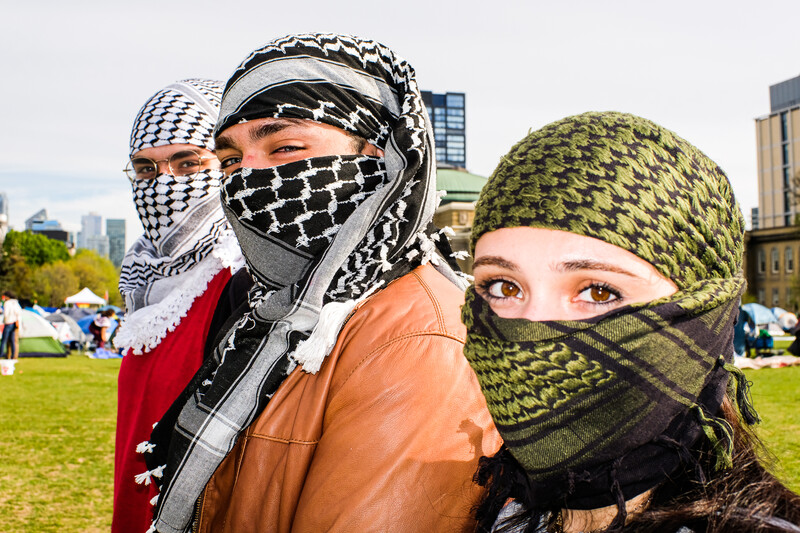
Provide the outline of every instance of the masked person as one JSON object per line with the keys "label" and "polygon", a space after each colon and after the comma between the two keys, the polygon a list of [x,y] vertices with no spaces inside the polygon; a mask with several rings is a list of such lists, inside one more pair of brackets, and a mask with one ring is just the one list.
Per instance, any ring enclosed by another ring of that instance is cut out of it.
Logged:
{"label": "masked person", "polygon": [[183,396],[183,405],[167,414],[154,430],[147,459],[160,490],[153,530],[218,532],[291,531],[460,531],[475,527],[469,513],[480,492],[471,482],[480,455],[498,450],[500,444],[474,375],[462,354],[463,330],[458,319],[464,284],[448,264],[449,248],[431,222],[437,202],[433,135],[411,66],[377,42],[347,36],[310,34],[287,36],[251,53],[227,82],[216,132],[216,151],[224,172],[222,202],[255,281],[247,311],[218,341],[213,360],[203,367]]}
{"label": "masked person", "polygon": [[727,179],[717,165],[689,143],[648,120],[622,113],[588,113],[560,120],[528,135],[505,156],[487,183],[477,203],[471,243],[474,250],[474,286],[468,290],[463,315],[468,332],[465,354],[476,373],[505,446],[497,455],[483,461],[477,480],[490,489],[478,512],[480,531],[657,531],[662,532],[799,531],[800,500],[764,469],[754,450],[755,438],[745,427],[758,419],[748,402],[746,379],[732,363],[734,323],[745,284],[742,274],[744,221]]}
{"label": "masked person", "polygon": [[217,119],[222,88],[220,81],[191,79],[169,85],[151,97],[136,115],[130,141],[130,160],[126,172],[132,184],[134,202],[145,232],[129,250],[122,262],[119,288],[126,301],[127,314],[113,343],[126,352],[119,372],[113,532],[142,532],[149,527],[152,516],[152,499],[157,492],[149,480],[143,454],[152,428],[188,383],[202,363],[208,330],[230,315],[238,276],[232,279],[232,274],[244,264],[234,236],[224,217],[219,200],[219,163],[213,153],[213,128]]}

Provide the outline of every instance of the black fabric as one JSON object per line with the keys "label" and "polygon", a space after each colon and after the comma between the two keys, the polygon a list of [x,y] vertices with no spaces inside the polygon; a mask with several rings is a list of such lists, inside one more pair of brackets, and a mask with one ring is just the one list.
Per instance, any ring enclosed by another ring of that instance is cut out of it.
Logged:
{"label": "black fabric", "polygon": [[221,338],[237,319],[245,313],[244,309],[237,317],[235,311],[247,303],[247,295],[254,282],[245,268],[241,268],[228,281],[222,291],[210,323],[204,348],[204,362],[209,358],[217,345],[221,342]]}

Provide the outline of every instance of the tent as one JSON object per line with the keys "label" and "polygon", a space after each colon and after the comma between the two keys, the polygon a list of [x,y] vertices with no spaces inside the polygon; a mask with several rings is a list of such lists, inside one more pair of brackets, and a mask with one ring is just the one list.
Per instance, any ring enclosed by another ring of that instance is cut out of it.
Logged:
{"label": "tent", "polygon": [[79,305],[105,305],[106,301],[102,298],[94,294],[91,290],[85,287],[82,290],[75,294],[66,298],[64,303]]}
{"label": "tent", "polygon": [[58,333],[51,323],[34,312],[26,310],[22,310],[20,322],[21,325],[19,334],[20,340],[19,357],[66,357],[66,351],[64,347],[58,340]]}
{"label": "tent", "polygon": [[749,303],[741,306],[741,308],[747,315],[750,321],[756,326],[763,327],[763,329],[772,329],[767,326],[773,324],[777,325],[778,330],[782,333],[782,328],[780,328],[778,319],[770,309],[758,303]]}
{"label": "tent", "polygon": [[57,312],[59,313],[53,313],[45,317],[54,327],[58,333],[58,338],[61,343],[66,345],[73,349],[81,349],[88,339],[86,335],[73,317],[65,313]]}

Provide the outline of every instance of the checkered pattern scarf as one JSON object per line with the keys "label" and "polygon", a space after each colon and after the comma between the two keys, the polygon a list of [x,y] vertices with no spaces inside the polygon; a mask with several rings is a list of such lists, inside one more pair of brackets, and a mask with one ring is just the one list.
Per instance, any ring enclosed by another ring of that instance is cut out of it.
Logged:
{"label": "checkered pattern scarf", "polygon": [[411,67],[387,48],[375,42],[346,36],[313,34],[288,36],[277,40],[249,55],[226,85],[217,132],[244,121],[266,117],[307,119],[329,124],[360,135],[386,152],[383,158],[360,155],[317,157],[266,169],[241,168],[223,182],[222,201],[256,283],[250,294],[250,311],[236,323],[188,389],[174,423],[167,415],[153,433],[146,458],[160,489],[153,530],[183,532],[190,526],[195,501],[242,431],[258,416],[281,383],[299,364],[305,372],[317,372],[336,341],[339,330],[356,303],[390,281],[429,261],[457,285],[462,283],[437,248],[447,255],[448,248],[430,223],[438,201],[435,186],[435,165],[432,131]]}
{"label": "checkered pattern scarf", "polygon": [[[223,214],[219,200],[221,171],[207,170],[192,176],[172,176],[164,173],[151,180],[138,180],[133,185],[134,202],[145,232],[125,255],[121,267],[119,288],[126,301],[128,313],[114,342],[118,348],[131,349],[137,354],[155,348],[166,335],[177,326],[196,298],[204,292],[209,281],[223,268],[238,269],[243,263],[235,238]],[[146,148],[175,144],[190,144],[207,149],[213,149],[213,127],[216,122],[222,90],[221,83],[211,80],[191,79],[172,84],[158,92],[141,108],[134,122],[130,143],[131,156]]]}
{"label": "checkered pattern scarf", "polygon": [[482,192],[476,210],[471,246],[484,234],[502,228],[531,227],[561,230],[602,240],[629,251],[647,261],[678,286],[678,292],[663,300],[624,307],[588,320],[540,322],[498,318],[485,301],[470,288],[462,316],[468,330],[465,352],[481,383],[487,403],[508,450],[527,472],[536,505],[544,509],[566,502],[571,508],[595,508],[621,502],[660,483],[687,456],[689,447],[705,434],[717,453],[719,469],[729,466],[732,443],[731,427],[717,415],[731,374],[735,375],[735,399],[747,423],[757,420],[746,399],[746,380],[731,363],[733,326],[744,285],[742,274],[743,219],[726,176],[710,159],[684,140],[646,119],[620,113],[589,113],[560,120],[526,136],[504,157]]}

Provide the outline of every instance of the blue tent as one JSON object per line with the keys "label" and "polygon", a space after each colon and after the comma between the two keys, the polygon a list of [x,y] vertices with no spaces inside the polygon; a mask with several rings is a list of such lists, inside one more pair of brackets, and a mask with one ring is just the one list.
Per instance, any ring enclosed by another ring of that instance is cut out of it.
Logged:
{"label": "blue tent", "polygon": [[741,308],[748,316],[750,320],[756,325],[763,325],[773,323],[779,323],[778,319],[770,309],[758,303],[749,303],[741,306]]}

